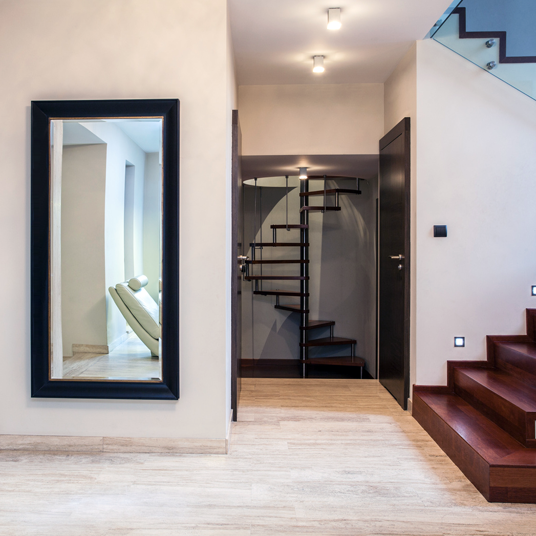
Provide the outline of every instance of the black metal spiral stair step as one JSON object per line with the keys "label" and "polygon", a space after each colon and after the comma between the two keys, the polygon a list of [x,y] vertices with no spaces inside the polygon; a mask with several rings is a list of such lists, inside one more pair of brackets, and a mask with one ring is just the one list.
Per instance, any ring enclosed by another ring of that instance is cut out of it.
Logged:
{"label": "black metal spiral stair step", "polygon": [[339,337],[323,337],[325,338],[314,339],[309,341],[305,343],[300,343],[300,347],[313,347],[322,346],[345,345],[351,345],[356,344],[356,340],[354,339]]}
{"label": "black metal spiral stair step", "polygon": [[305,197],[325,195],[324,194],[328,195],[339,194],[355,194],[360,195],[363,193],[359,190],[353,189],[338,188],[333,189],[321,190],[299,193],[300,197]]}
{"label": "black metal spiral stair step", "polygon": [[335,325],[335,321],[327,320],[309,320],[308,325],[304,326],[300,326],[300,330],[307,330],[318,329],[326,327],[330,327]]}
{"label": "black metal spiral stair step", "polygon": [[331,357],[327,357],[310,358],[300,361],[305,364],[316,365],[345,366],[360,367],[365,367],[365,359],[355,356],[341,356]]}
{"label": "black metal spiral stair step", "polygon": [[258,281],[279,280],[309,280],[309,276],[264,276],[258,275],[260,276],[246,276],[244,280],[251,281]]}
{"label": "black metal spiral stair step", "polygon": [[309,292],[304,293],[293,291],[275,289],[273,290],[258,290],[253,292],[253,294],[258,295],[262,295],[267,296],[269,295],[282,296],[309,297]]}
{"label": "black metal spiral stair step", "polygon": [[258,247],[256,248],[263,247],[309,247],[309,243],[293,243],[289,242],[285,243],[278,243],[270,242],[266,243],[262,242],[264,243],[250,243],[250,247]]}
{"label": "black metal spiral stair step", "polygon": [[270,225],[271,229],[287,229],[285,228],[294,229],[308,229],[309,227],[308,225],[298,224],[289,224],[288,226],[285,224],[272,224],[274,225]]}
{"label": "black metal spiral stair step", "polygon": [[256,265],[263,264],[308,264],[310,260],[304,260],[295,259],[291,260],[246,260],[246,264]]}
{"label": "black metal spiral stair step", "polygon": [[341,207],[333,206],[304,206],[300,208],[300,212],[309,211],[341,211]]}

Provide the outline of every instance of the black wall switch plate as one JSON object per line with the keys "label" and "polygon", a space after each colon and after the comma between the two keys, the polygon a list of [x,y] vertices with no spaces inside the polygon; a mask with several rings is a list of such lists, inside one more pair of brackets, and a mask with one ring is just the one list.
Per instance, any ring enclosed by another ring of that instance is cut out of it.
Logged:
{"label": "black wall switch plate", "polygon": [[447,226],[445,225],[434,225],[434,237],[447,237]]}

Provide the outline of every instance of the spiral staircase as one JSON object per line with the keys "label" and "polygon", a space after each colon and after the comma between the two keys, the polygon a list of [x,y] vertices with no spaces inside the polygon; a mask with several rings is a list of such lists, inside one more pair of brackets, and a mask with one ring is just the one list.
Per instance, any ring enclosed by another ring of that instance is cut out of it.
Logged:
{"label": "spiral staircase", "polygon": [[[341,211],[340,195],[357,195],[362,194],[358,184],[361,179],[349,177],[333,177],[327,176],[310,176],[309,179],[322,179],[324,183],[324,190],[308,191],[309,180],[300,181],[300,224],[283,223],[271,225],[272,235],[272,242],[251,242],[252,259],[245,260],[246,271],[244,279],[255,283],[253,294],[259,296],[275,296],[275,309],[286,311],[299,315],[300,320],[299,333],[299,341],[300,361],[302,365],[302,377],[308,377],[308,365],[325,365],[341,367],[357,367],[362,379],[365,360],[355,355],[356,339],[334,336],[335,320],[310,319],[309,297],[309,266],[310,262],[309,255],[310,244],[309,239],[309,215],[333,211]],[[299,275],[253,275],[253,266],[266,264],[299,265]],[[285,259],[257,258],[256,252],[265,248],[299,248],[299,259]],[[262,281],[299,281],[299,289],[291,290],[263,290]],[[348,355],[325,356],[317,357],[310,355],[310,349],[319,347],[327,348],[348,347]],[[353,179],[357,185],[356,189],[342,188],[327,189],[326,184],[328,179]],[[298,230],[300,234],[300,242],[278,242],[278,230]],[[329,337],[314,337],[323,328],[329,328]],[[308,203],[312,197],[322,197],[322,205]],[[289,299],[298,297],[299,301],[289,301]]]}

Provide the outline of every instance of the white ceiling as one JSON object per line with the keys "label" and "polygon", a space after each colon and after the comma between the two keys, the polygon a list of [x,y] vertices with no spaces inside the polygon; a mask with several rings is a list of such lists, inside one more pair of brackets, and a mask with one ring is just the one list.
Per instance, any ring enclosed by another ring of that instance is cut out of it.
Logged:
{"label": "white ceiling", "polygon": [[132,120],[120,120],[115,123],[124,133],[146,153],[150,153],[159,152],[161,145],[161,141],[162,121],[159,119],[150,120],[146,119],[136,119]]}
{"label": "white ceiling", "polygon": [[[232,33],[238,85],[302,84],[383,83],[414,41],[423,38],[453,0],[336,0],[332,1],[316,0],[229,0]],[[327,10],[331,7],[341,7],[342,28],[337,31],[327,30]],[[312,59],[313,55],[324,55],[326,71],[321,74],[312,73]]]}

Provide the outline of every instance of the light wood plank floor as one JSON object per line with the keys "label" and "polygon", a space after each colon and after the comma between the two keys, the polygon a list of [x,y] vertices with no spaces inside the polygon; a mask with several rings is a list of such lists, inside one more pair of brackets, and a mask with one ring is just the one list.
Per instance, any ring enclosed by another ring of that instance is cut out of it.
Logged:
{"label": "light wood plank floor", "polygon": [[82,353],[76,353],[72,356],[65,356],[63,363],[63,379],[69,379],[73,378],[101,380],[105,379],[112,380],[116,379],[133,380],[148,380],[161,378],[161,365],[158,357],[152,357],[150,351],[133,332],[128,339],[108,354]]}
{"label": "light wood plank floor", "polygon": [[193,456],[111,454],[51,454],[0,452],[0,535],[109,536],[232,536],[409,535],[413,536],[536,535],[536,505],[488,504],[413,419],[407,415],[375,380],[320,380],[244,379],[238,422],[234,426],[230,452],[228,456]]}

